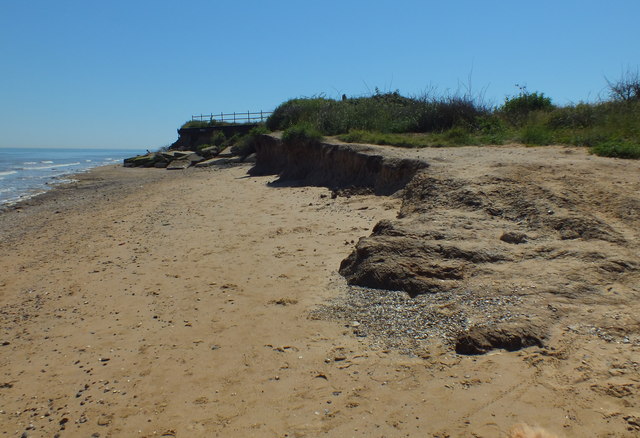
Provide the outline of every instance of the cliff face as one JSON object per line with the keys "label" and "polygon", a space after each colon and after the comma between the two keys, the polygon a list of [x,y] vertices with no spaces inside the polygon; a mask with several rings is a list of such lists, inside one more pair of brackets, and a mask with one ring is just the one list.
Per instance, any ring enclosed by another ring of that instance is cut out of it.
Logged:
{"label": "cliff face", "polygon": [[251,175],[279,174],[281,181],[298,181],[305,184],[328,187],[333,189],[349,187],[364,187],[373,189],[376,194],[391,194],[401,189],[414,177],[417,172],[430,166],[424,161],[408,158],[401,158],[385,155],[379,151],[362,145],[352,145],[337,143],[287,144],[282,141],[279,135],[262,135],[257,140],[255,145],[257,162],[255,167],[250,170]]}

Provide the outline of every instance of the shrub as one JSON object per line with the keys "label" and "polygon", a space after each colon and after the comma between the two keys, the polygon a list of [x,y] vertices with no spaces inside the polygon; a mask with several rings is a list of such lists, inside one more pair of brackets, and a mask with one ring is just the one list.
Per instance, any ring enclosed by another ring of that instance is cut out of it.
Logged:
{"label": "shrub", "polygon": [[231,153],[238,156],[245,158],[255,152],[255,146],[258,136],[268,133],[268,130],[262,125],[258,125],[250,130],[248,134],[242,135],[236,134],[226,141],[225,146],[231,146]]}
{"label": "shrub", "polygon": [[504,103],[500,109],[500,111],[511,123],[518,124],[522,123],[531,112],[538,111],[551,111],[554,107],[550,98],[544,96],[544,93],[532,92],[528,92],[525,87],[521,87],[521,92],[516,97],[507,97]]}
{"label": "shrub", "polygon": [[255,152],[255,138],[248,136],[243,136],[230,148],[230,152],[234,155],[242,157],[243,159]]}
{"label": "shrub", "polygon": [[212,145],[219,146],[223,144],[226,140],[226,138],[225,134],[221,131],[216,131],[211,135],[210,142]]}
{"label": "shrub", "polygon": [[593,125],[601,115],[602,111],[599,111],[597,106],[592,104],[580,103],[580,104],[557,108],[552,111],[549,118],[549,126],[554,129],[567,128],[585,128]]}
{"label": "shrub", "polygon": [[316,128],[309,124],[305,123],[300,123],[285,130],[282,136],[282,139],[285,144],[308,144],[317,143],[322,140],[322,135]]}
{"label": "shrub", "polygon": [[420,104],[417,108],[419,112],[418,119],[415,128],[415,132],[442,132],[453,128],[457,126],[465,126],[472,129],[477,127],[480,118],[488,113],[489,110],[469,96],[454,96],[456,95],[436,98],[422,98]]}
{"label": "shrub", "polygon": [[609,89],[610,98],[616,101],[640,101],[640,72],[637,68],[635,71],[629,70],[618,79],[615,81],[610,81],[606,79]]}
{"label": "shrub", "polygon": [[450,143],[456,145],[463,145],[472,143],[470,134],[469,130],[461,126],[457,126],[443,133],[443,137]]}
{"label": "shrub", "polygon": [[553,141],[553,132],[544,124],[534,120],[528,123],[520,129],[519,140],[523,143],[529,145],[550,145]]}
{"label": "shrub", "polygon": [[266,126],[261,124],[252,128],[249,132],[249,135],[254,136],[262,135],[265,134],[269,133],[269,131],[266,127]]}
{"label": "shrub", "polygon": [[601,156],[619,158],[636,159],[640,159],[640,144],[623,141],[610,140],[598,144],[590,148],[590,152]]}

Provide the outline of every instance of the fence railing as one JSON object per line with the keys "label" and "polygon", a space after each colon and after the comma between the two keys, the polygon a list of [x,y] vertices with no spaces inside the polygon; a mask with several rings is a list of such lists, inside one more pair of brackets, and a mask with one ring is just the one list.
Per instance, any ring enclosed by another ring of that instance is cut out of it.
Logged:
{"label": "fence railing", "polygon": [[272,111],[266,111],[252,112],[246,111],[248,112],[241,112],[208,114],[192,115],[192,121],[201,121],[235,123],[243,124],[256,123],[263,123],[272,113]]}

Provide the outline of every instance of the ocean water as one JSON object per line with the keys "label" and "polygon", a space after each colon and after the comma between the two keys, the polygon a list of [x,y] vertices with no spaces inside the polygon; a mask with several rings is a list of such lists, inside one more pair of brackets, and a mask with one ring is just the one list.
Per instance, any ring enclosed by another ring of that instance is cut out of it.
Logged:
{"label": "ocean water", "polygon": [[0,205],[9,205],[43,192],[58,183],[69,181],[68,176],[72,174],[83,172],[95,167],[111,164],[121,163],[124,158],[130,157],[145,152],[138,150],[130,150],[116,149],[112,150],[102,149],[24,148],[0,148]]}

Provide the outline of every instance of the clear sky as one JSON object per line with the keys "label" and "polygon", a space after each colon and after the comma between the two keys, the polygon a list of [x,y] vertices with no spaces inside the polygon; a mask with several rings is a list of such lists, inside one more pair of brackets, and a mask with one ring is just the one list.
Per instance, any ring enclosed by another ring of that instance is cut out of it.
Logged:
{"label": "clear sky", "polygon": [[517,92],[516,83],[526,85],[530,91],[541,91],[559,104],[596,99],[605,92],[606,81],[640,65],[640,0],[543,0],[533,1],[465,0],[271,1],[71,0],[0,0],[0,147],[90,147],[155,148],[172,143],[177,138],[176,129],[194,113],[270,110],[289,98],[323,94],[337,99],[342,95],[367,95],[377,87],[382,91],[398,90],[405,95],[415,95],[431,88],[454,91],[469,84],[495,105]]}

